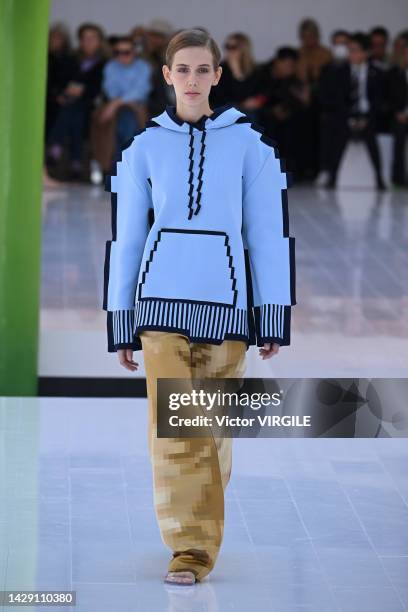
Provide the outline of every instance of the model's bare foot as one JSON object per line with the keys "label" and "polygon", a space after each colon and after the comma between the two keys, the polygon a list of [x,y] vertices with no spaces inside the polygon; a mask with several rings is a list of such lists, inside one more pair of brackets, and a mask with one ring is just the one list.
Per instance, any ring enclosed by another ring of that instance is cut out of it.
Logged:
{"label": "model's bare foot", "polygon": [[191,571],[185,570],[187,571],[169,571],[165,578],[165,582],[175,584],[190,585],[195,584],[196,580],[195,574]]}

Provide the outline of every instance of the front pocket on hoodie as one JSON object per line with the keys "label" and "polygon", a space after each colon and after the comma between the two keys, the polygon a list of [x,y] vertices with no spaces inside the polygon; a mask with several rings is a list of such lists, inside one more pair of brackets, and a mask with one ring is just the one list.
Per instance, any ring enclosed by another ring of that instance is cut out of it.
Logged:
{"label": "front pocket on hoodie", "polygon": [[200,302],[227,304],[235,306],[237,297],[235,270],[228,236],[225,232],[196,230],[174,229],[163,228],[159,230],[153,246],[144,262],[138,287],[138,299],[149,298],[159,298]]}

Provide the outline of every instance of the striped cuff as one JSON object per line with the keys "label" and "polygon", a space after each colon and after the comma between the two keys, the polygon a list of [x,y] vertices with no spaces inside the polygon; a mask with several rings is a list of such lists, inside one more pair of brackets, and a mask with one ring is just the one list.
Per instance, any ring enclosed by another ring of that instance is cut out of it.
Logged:
{"label": "striped cuff", "polygon": [[127,310],[122,310],[108,311],[107,321],[108,341],[108,352],[115,352],[119,349],[124,348],[130,348],[134,350],[140,350],[141,346],[140,340],[134,336],[135,309],[131,309]]}
{"label": "striped cuff", "polygon": [[269,304],[262,304],[264,305],[254,307],[255,327],[257,339],[257,346],[261,347],[265,343],[277,343],[281,345],[290,345],[291,305]]}

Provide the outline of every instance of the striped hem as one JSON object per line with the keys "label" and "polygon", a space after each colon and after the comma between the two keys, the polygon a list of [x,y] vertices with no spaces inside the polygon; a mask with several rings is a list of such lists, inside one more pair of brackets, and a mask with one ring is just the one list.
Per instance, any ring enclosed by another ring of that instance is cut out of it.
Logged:
{"label": "striped hem", "polygon": [[254,307],[256,332],[257,338],[257,345],[260,346],[266,342],[275,342],[284,345],[290,344],[290,329],[291,309],[291,305],[269,304],[262,304],[264,305]]}
{"label": "striped hem", "polygon": [[209,303],[178,301],[170,301],[152,298],[137,302],[135,310],[134,332],[137,336],[139,330],[145,328],[170,328],[184,333],[193,339],[221,341],[228,335],[246,338],[248,337],[248,321],[246,309],[235,308],[229,305],[216,305]]}
{"label": "striped hem", "polygon": [[112,314],[113,341],[115,345],[132,343],[134,339],[134,323],[135,313],[133,308],[128,310],[115,310]]}
{"label": "striped hem", "polygon": [[259,347],[268,342],[275,342],[281,345],[290,345],[291,305],[267,304],[253,307],[255,337],[249,335],[248,310],[226,305],[189,301],[149,298],[137,302],[133,309],[108,312],[108,320],[109,352],[128,346],[137,350],[141,349],[139,334],[142,329],[180,333],[188,336],[191,342],[205,342],[218,344],[227,339],[244,340],[249,345],[255,344]]}

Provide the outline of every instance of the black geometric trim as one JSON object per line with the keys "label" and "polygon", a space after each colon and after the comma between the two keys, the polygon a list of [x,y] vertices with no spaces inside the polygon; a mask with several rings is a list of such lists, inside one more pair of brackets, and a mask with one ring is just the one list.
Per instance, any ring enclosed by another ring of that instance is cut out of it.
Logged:
{"label": "black geometric trim", "polygon": [[185,123],[194,128],[201,130],[205,129],[205,124],[208,118],[213,122],[217,117],[230,108],[234,106],[231,104],[227,104],[215,108],[212,115],[203,115],[196,121],[183,121],[176,113],[176,107],[173,105],[167,105],[165,110],[168,115],[177,125],[181,126]]}
{"label": "black geometric trim", "polygon": [[208,118],[213,121],[220,115],[227,110],[228,110],[233,107],[233,104],[232,103],[228,103],[222,106],[218,107],[212,110],[214,111],[212,115]]}
{"label": "black geometric trim", "polygon": [[181,233],[194,234],[217,235],[225,236],[225,241],[224,246],[226,246],[226,250],[230,272],[230,277],[232,281],[233,301],[234,308],[236,305],[238,295],[238,291],[236,287],[237,283],[237,280],[235,276],[235,268],[233,264],[233,257],[231,253],[231,248],[229,242],[229,238],[226,232],[211,230],[193,230],[173,228],[161,228],[158,232],[157,237],[150,251],[149,257],[145,262],[145,268],[141,276],[141,281],[138,288],[138,300],[142,300],[141,292],[142,287],[145,283],[147,274],[149,271],[150,264],[152,263],[154,254],[157,250],[158,243],[160,242],[162,233]]}
{"label": "black geometric trim", "polygon": [[196,216],[199,211],[201,206],[200,202],[201,196],[201,189],[203,182],[202,178],[203,172],[203,166],[205,158],[204,154],[205,148],[205,142],[206,132],[205,127],[202,132],[201,142],[200,159],[199,165],[198,182],[198,186],[196,200],[196,209],[194,213]]}
{"label": "black geometric trim", "polygon": [[191,125],[189,128],[190,137],[189,146],[190,147],[189,156],[190,161],[189,168],[189,181],[188,179],[189,190],[188,194],[189,198],[188,208],[189,210],[188,219],[191,220],[193,213],[193,197],[194,181],[193,183],[194,176],[193,172],[194,158],[193,160],[194,152],[194,142],[193,129]]}
{"label": "black geometric trim", "polygon": [[105,191],[110,192],[111,218],[112,239],[107,241],[105,250],[104,271],[103,296],[103,308],[107,313],[108,352],[112,352],[114,346],[113,337],[113,321],[112,314],[107,310],[108,306],[108,292],[110,269],[110,262],[111,246],[112,242],[117,240],[117,194],[112,191],[112,176],[117,176],[117,164],[122,161],[123,153],[132,143],[136,137],[145,131],[150,127],[161,127],[156,123],[149,120],[144,128],[138,129],[131,138],[124,143],[117,157],[112,164],[111,174],[106,175],[104,185]]}
{"label": "black geometric trim", "polygon": [[254,317],[253,308],[253,295],[252,276],[250,264],[249,251],[246,247],[244,250],[245,264],[246,281],[247,293],[247,309],[248,323],[249,343],[252,345],[256,344],[256,333]]}
{"label": "black geometric trim", "polygon": [[289,237],[289,218],[288,201],[288,197],[287,190],[285,187],[282,191],[281,196],[282,212],[283,232],[283,236],[285,237]]}
{"label": "black geometric trim", "polygon": [[201,300],[182,298],[170,298],[159,296],[147,296],[138,298],[138,302],[148,302],[152,300],[160,300],[161,302],[165,302],[177,304],[177,303],[196,304],[214,306],[221,306],[227,309],[233,309],[234,305],[229,303]]}
{"label": "black geometric trim", "polygon": [[261,134],[260,139],[263,142],[274,149],[275,157],[280,160],[280,168],[282,173],[286,174],[286,182],[289,189],[293,184],[293,174],[286,169],[286,160],[280,157],[278,147],[277,141],[273,139],[265,133],[265,128],[260,124],[254,121],[246,115],[244,117],[239,117],[236,121],[236,123],[249,123],[250,127]]}
{"label": "black geometric trim", "polygon": [[114,345],[113,326],[113,312],[111,311],[107,311],[107,316],[106,320],[107,326],[108,351],[108,352],[112,352],[115,351]]}
{"label": "black geometric trim", "polygon": [[112,240],[107,240],[105,247],[104,270],[104,277],[103,300],[103,310],[108,311],[108,306],[107,304],[108,300],[108,285],[109,281],[110,263],[110,255]]}
{"label": "black geometric trim", "polygon": [[289,257],[290,279],[290,289],[291,305],[297,305],[296,296],[296,274],[295,251],[295,237],[291,236],[288,237],[289,243]]}

